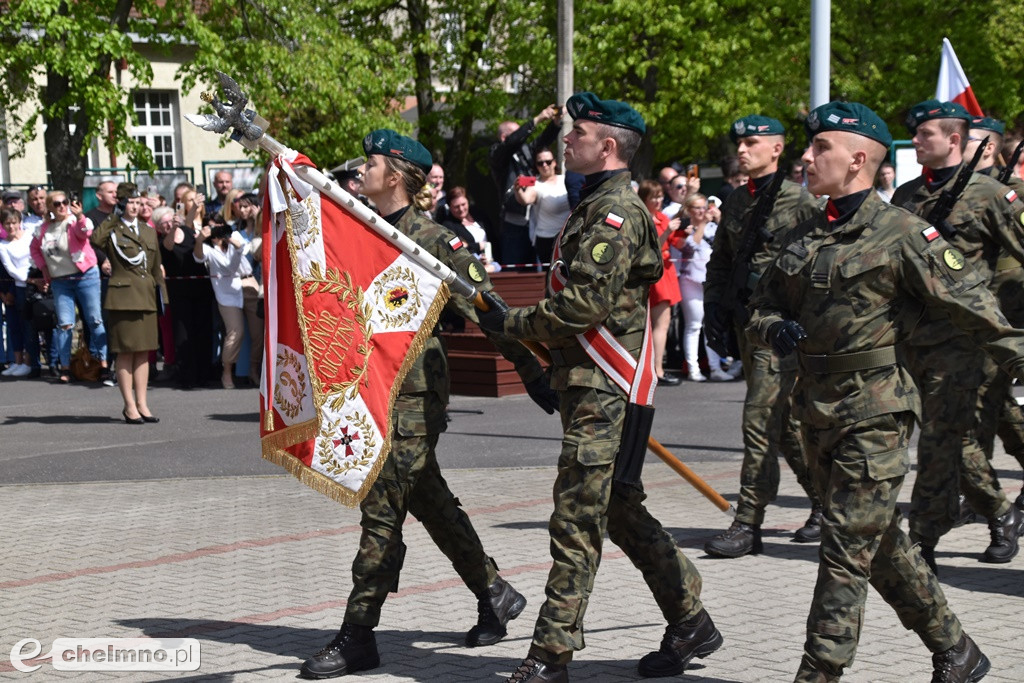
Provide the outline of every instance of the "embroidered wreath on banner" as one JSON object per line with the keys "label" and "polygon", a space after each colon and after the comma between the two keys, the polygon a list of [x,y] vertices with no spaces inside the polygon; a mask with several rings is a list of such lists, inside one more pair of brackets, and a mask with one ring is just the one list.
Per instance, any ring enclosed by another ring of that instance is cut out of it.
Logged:
{"label": "embroidered wreath on banner", "polygon": [[274,401],[280,411],[293,420],[297,417],[301,409],[301,399],[307,393],[306,376],[299,361],[298,356],[289,349],[285,348],[277,357],[278,366],[283,368],[274,389]]}
{"label": "embroidered wreath on banner", "polygon": [[414,271],[408,267],[400,266],[387,273],[386,276],[375,281],[373,295],[375,299],[382,301],[384,305],[380,309],[384,325],[388,328],[397,328],[408,324],[413,318],[421,305],[421,298],[416,277]]}
{"label": "embroidered wreath on banner", "polygon": [[307,249],[315,243],[320,234],[320,217],[311,195],[304,199],[300,199],[293,189],[289,188],[288,193],[290,198],[295,201],[288,203],[292,221],[293,234],[301,240],[301,249]]}
{"label": "embroidered wreath on banner", "polygon": [[[376,432],[367,417],[357,412],[352,415],[350,424],[342,425],[341,420],[331,421],[321,433],[323,437],[318,448],[318,458],[326,473],[333,475],[342,475],[354,469],[364,468],[370,465],[376,453],[377,445]],[[343,451],[339,459],[339,450]]]}
{"label": "embroidered wreath on banner", "polygon": [[309,344],[318,352],[317,359],[329,374],[336,375],[340,372],[344,356],[338,352],[349,350],[356,337],[357,327],[363,338],[356,348],[356,354],[362,358],[350,369],[351,379],[334,384],[331,388],[341,393],[330,403],[333,410],[340,410],[346,400],[352,400],[357,394],[359,384],[366,374],[372,349],[370,342],[372,335],[372,307],[366,303],[363,290],[355,286],[350,273],[328,268],[326,274],[321,273],[319,262],[312,262],[310,266],[310,278],[302,283],[303,293],[307,296],[323,293],[335,295],[342,306],[353,312],[353,319],[337,316],[325,310],[315,311],[307,310],[303,313]]}

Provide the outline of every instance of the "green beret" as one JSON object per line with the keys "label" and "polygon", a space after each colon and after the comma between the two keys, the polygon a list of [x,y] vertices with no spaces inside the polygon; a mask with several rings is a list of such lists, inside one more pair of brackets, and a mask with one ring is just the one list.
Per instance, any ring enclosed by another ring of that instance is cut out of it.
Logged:
{"label": "green beret", "polygon": [[779,121],[773,118],[759,115],[749,115],[734,122],[730,130],[730,138],[735,144],[741,138],[756,136],[779,135],[785,135],[785,129]]}
{"label": "green beret", "polygon": [[117,185],[116,194],[117,199],[122,200],[133,198],[137,198],[141,196],[139,192],[136,184],[129,182],[122,182]]}
{"label": "green beret", "polygon": [[931,99],[919,103],[913,106],[908,113],[905,122],[907,128],[911,134],[915,133],[918,126],[924,122],[935,119],[951,118],[965,120],[970,126],[973,116],[961,105],[954,102],[941,102],[935,99]]}
{"label": "green beret", "polygon": [[861,103],[833,101],[818,107],[811,111],[805,122],[805,129],[810,141],[817,133],[829,131],[842,131],[855,133],[880,143],[886,147],[892,146],[892,136],[885,122],[872,110]]}
{"label": "green beret", "polygon": [[429,173],[433,163],[431,155],[425,147],[417,141],[389,129],[378,129],[368,134],[363,141],[364,152],[368,155],[383,155],[405,160],[422,169],[425,173]]}
{"label": "green beret", "polygon": [[627,103],[614,100],[601,100],[592,92],[581,92],[570,97],[566,104],[567,111],[574,120],[581,119],[634,130],[643,135],[646,131],[646,125],[641,115]]}
{"label": "green beret", "polygon": [[1005,134],[1005,123],[996,119],[989,117],[977,117],[972,119],[970,126],[973,129],[982,129],[991,131],[1001,136]]}

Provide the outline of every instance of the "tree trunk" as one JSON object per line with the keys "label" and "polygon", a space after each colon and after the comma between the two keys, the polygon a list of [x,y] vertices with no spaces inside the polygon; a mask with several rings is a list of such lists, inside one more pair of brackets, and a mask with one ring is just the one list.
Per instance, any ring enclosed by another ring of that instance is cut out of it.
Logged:
{"label": "tree trunk", "polygon": [[[75,89],[76,85],[67,76],[56,73],[52,68],[47,68],[47,82],[42,94],[43,121],[45,125],[44,140],[46,151],[46,163],[52,187],[69,192],[81,193],[85,176],[89,140],[86,139],[87,121],[91,118],[85,98],[80,98],[77,110],[66,107],[52,115],[55,105]],[[134,0],[118,0],[110,22],[123,31],[127,29],[129,16]],[[103,55],[89,78],[94,79],[108,78],[112,59],[111,55]],[[63,16],[69,16],[68,2],[62,2],[57,12]],[[59,42],[64,42],[62,37],[58,37]]]}
{"label": "tree trunk", "polygon": [[[488,34],[488,29],[493,21],[497,8],[497,3],[492,1],[482,11],[465,10],[466,24],[464,33],[479,36],[469,43],[459,68],[457,83],[460,96],[464,101],[475,96],[480,84],[479,60],[484,48],[483,36]],[[473,125],[476,117],[472,108],[467,108],[466,112],[459,117],[454,128],[450,154],[446,161],[446,174],[450,174],[453,185],[466,185]]]}
{"label": "tree trunk", "polygon": [[436,111],[432,79],[431,56],[425,47],[431,39],[429,24],[429,0],[407,0],[407,9],[410,25],[414,66],[414,86],[418,112],[419,140],[432,154],[436,154],[443,142],[440,133],[438,116]]}

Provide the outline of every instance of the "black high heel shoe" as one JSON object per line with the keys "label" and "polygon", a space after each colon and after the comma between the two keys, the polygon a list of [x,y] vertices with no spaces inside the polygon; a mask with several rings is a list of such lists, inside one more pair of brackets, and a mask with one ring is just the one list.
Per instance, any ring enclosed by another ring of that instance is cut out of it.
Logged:
{"label": "black high heel shoe", "polygon": [[122,414],[124,419],[127,424],[136,425],[141,425],[145,423],[144,417],[134,418],[129,418],[127,414],[127,410],[123,408]]}
{"label": "black high heel shoe", "polygon": [[159,423],[160,419],[158,417],[151,415],[144,415],[140,413],[142,420],[146,423],[154,424]]}

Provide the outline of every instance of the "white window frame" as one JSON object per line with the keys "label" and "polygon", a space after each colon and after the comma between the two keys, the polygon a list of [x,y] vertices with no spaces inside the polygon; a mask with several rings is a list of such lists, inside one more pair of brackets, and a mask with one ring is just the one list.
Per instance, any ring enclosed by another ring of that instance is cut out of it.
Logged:
{"label": "white window frame", "polygon": [[[133,107],[138,117],[139,112],[139,97],[143,98],[144,111],[146,115],[146,125],[141,125],[137,117],[132,128],[132,136],[150,149],[158,168],[173,168],[181,166],[181,159],[177,110],[178,110],[178,93],[174,91],[138,90],[133,95]],[[165,145],[169,145],[171,150],[159,149]],[[158,123],[153,122],[154,115],[158,115]]]}

